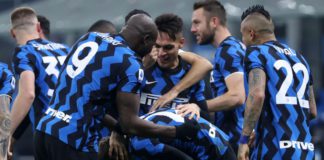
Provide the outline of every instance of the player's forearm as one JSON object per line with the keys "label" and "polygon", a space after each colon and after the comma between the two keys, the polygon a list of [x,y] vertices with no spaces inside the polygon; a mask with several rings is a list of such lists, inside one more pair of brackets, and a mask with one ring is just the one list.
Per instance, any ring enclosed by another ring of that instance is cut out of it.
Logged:
{"label": "player's forearm", "polygon": [[121,125],[123,129],[124,132],[128,134],[146,137],[174,138],[176,135],[176,130],[174,126],[163,126],[155,124],[151,122],[146,121],[138,117],[132,116],[134,117],[129,117],[125,120],[121,119]]}
{"label": "player's forearm", "polygon": [[19,93],[14,102],[13,107],[12,105],[11,117],[12,123],[10,133],[12,134],[14,133],[16,129],[23,120],[28,113],[32,104],[34,100],[34,96],[32,95],[26,95]]}
{"label": "player's forearm", "polygon": [[264,99],[264,95],[262,94],[255,94],[251,93],[250,95],[249,93],[248,99],[246,105],[244,116],[243,133],[243,135],[245,135],[249,136],[252,132],[260,116],[262,109]]}
{"label": "player's forearm", "polygon": [[111,116],[107,114],[105,114],[104,119],[102,121],[103,124],[111,130],[113,130],[115,125],[116,125],[118,121],[114,118]]}
{"label": "player's forearm", "polygon": [[200,80],[204,78],[207,73],[212,69],[212,65],[207,59],[200,57],[202,58],[195,58],[195,60],[191,65],[191,67],[189,71],[181,80],[177,85],[172,88],[172,90],[177,92],[179,93],[195,84],[196,83]]}
{"label": "player's forearm", "polygon": [[244,91],[241,92],[243,93],[232,93],[228,92],[222,95],[215,98],[211,99],[207,101],[208,111],[213,112],[219,111],[232,109],[239,106],[244,104],[245,96]]}
{"label": "player's forearm", "polygon": [[317,113],[316,102],[314,93],[313,88],[313,86],[310,86],[309,93],[310,91],[309,102],[310,113],[309,113],[310,115],[310,119],[315,119],[317,117]]}
{"label": "player's forearm", "polygon": [[5,159],[7,154],[8,144],[9,146],[10,128],[11,123],[10,116],[9,106],[10,104],[10,100],[9,96],[5,95],[1,95],[0,98],[0,109],[1,107],[0,114],[0,125],[1,123],[0,130],[0,159]]}
{"label": "player's forearm", "polygon": [[255,68],[257,69],[252,69],[249,74],[249,93],[247,101],[244,115],[243,134],[243,135],[248,136],[251,134],[260,116],[262,109],[265,96],[266,75],[265,74],[263,70],[261,69]]}

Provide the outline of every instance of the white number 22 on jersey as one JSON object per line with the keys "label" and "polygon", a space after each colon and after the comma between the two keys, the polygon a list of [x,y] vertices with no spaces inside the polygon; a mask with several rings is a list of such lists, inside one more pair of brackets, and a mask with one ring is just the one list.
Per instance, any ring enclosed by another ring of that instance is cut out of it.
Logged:
{"label": "white number 22 on jersey", "polygon": [[[297,103],[297,99],[298,99],[299,102],[301,107],[305,108],[309,108],[309,101],[304,99],[303,99],[308,81],[309,81],[309,74],[307,68],[301,63],[297,63],[291,68],[290,64],[287,61],[283,60],[279,60],[274,63],[274,67],[278,70],[282,68],[286,69],[287,74],[285,79],[282,84],[277,94],[276,95],[276,103],[279,104],[289,104],[296,105]],[[302,84],[298,91],[297,92],[297,97],[298,98],[291,96],[286,96],[287,92],[289,88],[292,84],[293,78],[293,74],[292,69],[296,74],[300,71],[302,71],[303,75],[303,79]]]}

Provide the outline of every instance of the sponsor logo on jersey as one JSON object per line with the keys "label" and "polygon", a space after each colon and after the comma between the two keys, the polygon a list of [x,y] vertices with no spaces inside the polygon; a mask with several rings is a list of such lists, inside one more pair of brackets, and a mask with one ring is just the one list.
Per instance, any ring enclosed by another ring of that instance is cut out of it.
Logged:
{"label": "sponsor logo on jersey", "polygon": [[295,141],[283,140],[285,141],[280,141],[280,148],[282,149],[291,148],[295,148],[305,150],[309,150],[314,151],[314,145],[312,143],[308,142]]}
{"label": "sponsor logo on jersey", "polygon": [[64,121],[68,123],[69,123],[72,118],[72,116],[64,113],[64,112],[56,110],[52,108],[48,108],[45,113],[45,114],[49,115],[53,117],[55,117]]}
{"label": "sponsor logo on jersey", "polygon": [[[162,96],[160,95],[151,94],[145,93],[141,93],[140,103],[146,105],[152,106],[155,102],[157,100]],[[176,98],[171,102],[172,103],[166,106],[172,106],[170,107],[175,108],[178,104],[182,104],[190,102],[188,98]]]}

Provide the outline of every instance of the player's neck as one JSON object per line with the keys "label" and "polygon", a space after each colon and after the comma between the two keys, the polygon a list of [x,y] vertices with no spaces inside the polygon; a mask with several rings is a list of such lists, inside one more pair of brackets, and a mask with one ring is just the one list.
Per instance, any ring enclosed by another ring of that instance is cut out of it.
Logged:
{"label": "player's neck", "polygon": [[16,40],[18,45],[24,45],[28,42],[27,41],[39,38],[40,37],[36,34],[24,34],[26,35],[22,34],[17,36],[16,35]]}
{"label": "player's neck", "polygon": [[216,47],[218,47],[220,43],[224,41],[227,37],[231,36],[231,34],[228,29],[228,28],[223,26],[219,26],[216,30],[215,32],[213,45]]}
{"label": "player's neck", "polygon": [[262,44],[270,41],[277,41],[276,37],[274,36],[276,35],[267,35],[269,36],[265,36],[261,38],[257,41],[260,41],[256,43],[258,44]]}

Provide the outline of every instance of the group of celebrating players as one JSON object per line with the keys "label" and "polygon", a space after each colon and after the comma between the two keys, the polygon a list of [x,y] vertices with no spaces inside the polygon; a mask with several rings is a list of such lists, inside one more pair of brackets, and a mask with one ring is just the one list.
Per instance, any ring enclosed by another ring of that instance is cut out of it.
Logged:
{"label": "group of celebrating players", "polygon": [[[214,159],[234,160],[235,159],[314,159],[314,147],[309,127],[309,123],[317,114],[314,96],[312,75],[308,64],[303,56],[285,44],[277,41],[274,32],[274,23],[269,13],[260,5],[251,6],[242,13],[240,30],[242,34],[242,42],[232,36],[227,26],[226,12],[224,7],[218,0],[204,0],[193,3],[191,31],[195,36],[198,44],[213,44],[216,48],[213,63],[191,52],[180,50],[184,46],[183,23],[181,17],[171,13],[162,14],[153,20],[149,14],[142,10],[132,10],[125,18],[125,24],[118,34],[112,22],[101,20],[97,22],[71,47],[48,40],[46,35],[49,24],[44,17],[40,17],[31,7],[21,7],[14,9],[11,15],[11,34],[18,44],[12,60],[13,75],[6,64],[0,64],[1,154],[3,159],[12,159],[13,155],[12,150],[15,140],[19,138],[30,122],[34,130],[34,154],[36,160],[75,160],[112,159],[197,159],[201,160]],[[11,95],[15,89],[15,77],[18,84],[17,95],[12,101],[12,107],[9,111]],[[210,73],[210,81],[203,78]]]}

